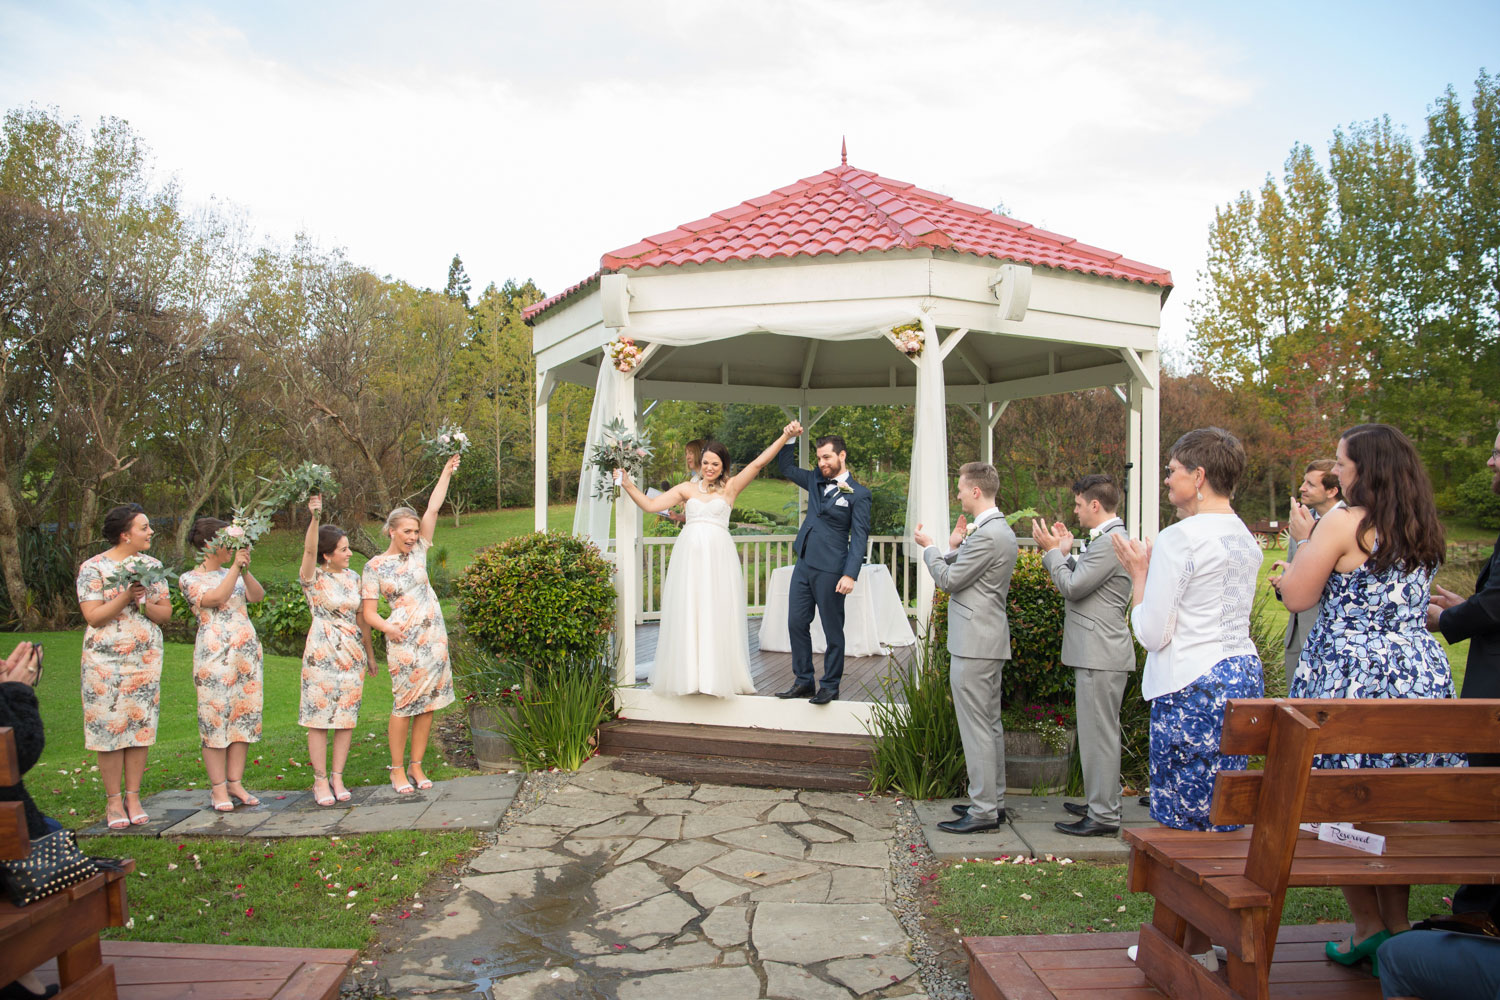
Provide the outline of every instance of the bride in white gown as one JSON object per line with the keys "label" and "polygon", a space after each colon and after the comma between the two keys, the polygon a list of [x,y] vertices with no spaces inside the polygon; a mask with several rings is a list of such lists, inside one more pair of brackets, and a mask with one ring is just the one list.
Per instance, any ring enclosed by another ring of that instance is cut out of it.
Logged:
{"label": "bride in white gown", "polygon": [[673,547],[662,591],[662,622],[652,674],[652,692],[671,695],[704,694],[719,697],[755,693],[749,669],[745,585],[742,568],[728,528],[731,510],[739,493],[778,453],[790,436],[784,434],[736,475],[726,479],[729,465],[727,451],[719,442],[707,442],[700,458],[699,481],[682,483],[654,497],[646,496],[623,471],[615,473],[628,496],[646,512],[662,512],[678,504],[685,504],[685,524]]}

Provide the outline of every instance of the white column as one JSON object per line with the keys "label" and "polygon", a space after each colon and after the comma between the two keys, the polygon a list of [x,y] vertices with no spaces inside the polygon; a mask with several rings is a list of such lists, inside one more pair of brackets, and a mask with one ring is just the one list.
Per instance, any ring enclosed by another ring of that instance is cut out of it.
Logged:
{"label": "white column", "polygon": [[534,530],[540,532],[547,531],[548,501],[548,418],[550,397],[556,386],[556,375],[550,371],[538,372],[537,393],[535,409],[534,448]]}
{"label": "white column", "polygon": [[[946,450],[946,398],[942,358],[936,327],[927,313],[921,316],[925,344],[922,355],[914,361],[917,371],[913,448],[907,510],[906,543],[912,546],[911,557],[921,559],[910,539],[911,533],[919,523],[939,546],[946,546],[950,530],[948,518],[948,458]],[[919,624],[925,629],[931,610],[935,589],[930,573],[923,566],[917,570],[917,605],[915,611]]]}
{"label": "white column", "polygon": [[1128,501],[1125,514],[1127,533],[1133,538],[1141,538],[1141,512],[1143,505],[1142,482],[1152,482],[1154,471],[1145,467],[1143,462],[1141,417],[1142,405],[1142,382],[1132,377],[1127,384],[1127,460],[1131,465],[1126,478]]}
{"label": "white column", "polygon": [[992,402],[986,402],[982,410],[979,419],[981,437],[979,455],[979,460],[989,465],[994,465],[994,449],[993,418],[996,404]]}
{"label": "white column", "polygon": [[[798,407],[798,422],[803,426],[804,432],[798,439],[798,466],[805,469],[811,466],[812,449],[809,442],[812,436],[810,425],[810,410],[805,400]],[[799,490],[797,494],[798,500],[798,531],[807,515],[807,497],[805,492]]]}
{"label": "white column", "polygon": [[[637,505],[622,491],[615,504],[614,516],[615,526],[614,559],[616,574],[615,587],[617,596],[616,613],[617,681],[623,685],[635,684],[635,629],[641,589],[638,547],[640,532]],[[610,366],[609,371],[615,375],[614,415],[624,422],[629,431],[636,431],[635,383],[632,378],[621,375]]]}
{"label": "white column", "polygon": [[1154,540],[1160,528],[1160,490],[1158,486],[1162,468],[1160,433],[1160,355],[1158,351],[1141,351],[1140,358],[1151,384],[1141,386],[1141,517],[1142,537]]}

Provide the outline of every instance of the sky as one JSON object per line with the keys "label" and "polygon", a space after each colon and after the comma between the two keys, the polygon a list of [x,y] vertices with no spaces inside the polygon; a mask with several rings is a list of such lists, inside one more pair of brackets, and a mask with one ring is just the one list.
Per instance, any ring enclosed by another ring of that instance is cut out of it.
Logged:
{"label": "sky", "polygon": [[227,203],[245,214],[259,242],[286,243],[299,231],[383,275],[441,289],[453,254],[460,254],[474,287],[530,278],[551,294],[593,273],[602,254],[837,165],[841,138],[847,137],[850,164],[983,206],[1005,205],[1013,217],[1172,270],[1176,286],[1163,311],[1162,343],[1170,355],[1183,350],[1214,209],[1277,174],[1294,142],[1324,153],[1335,127],[1384,115],[1420,138],[1428,106],[1450,85],[1466,99],[1481,68],[1500,72],[1500,3],[1280,2],[1035,3],[811,0],[492,3],[266,0],[255,3],[0,1],[0,108],[39,105],[91,124],[106,115],[126,119],[154,150],[157,176],[176,179],[188,204]]}

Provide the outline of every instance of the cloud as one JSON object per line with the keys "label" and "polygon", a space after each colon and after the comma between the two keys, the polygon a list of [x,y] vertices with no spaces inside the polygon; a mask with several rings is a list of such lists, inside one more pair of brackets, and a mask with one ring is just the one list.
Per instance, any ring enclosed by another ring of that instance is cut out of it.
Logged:
{"label": "cloud", "polygon": [[[129,119],[194,200],[217,194],[244,206],[263,233],[284,241],[300,228],[379,271],[425,285],[441,285],[452,253],[461,252],[475,284],[530,276],[554,291],[592,271],[600,254],[836,164],[840,135],[849,135],[851,163],[983,205],[1005,200],[1018,217],[1174,270],[1179,283],[1191,283],[1214,202],[1234,193],[1210,173],[1185,186],[1181,167],[1199,140],[1254,99],[1255,82],[1231,71],[1237,53],[1219,40],[1140,14],[1075,9],[997,10],[993,4],[777,0],[739,5],[674,0],[653,4],[439,5],[416,13],[407,5],[270,5],[251,12],[190,5],[3,8],[8,50],[25,53],[0,72],[0,97],[8,107],[34,100],[88,118],[111,113]],[[1187,304],[1180,287],[1167,313],[1170,330]]]}

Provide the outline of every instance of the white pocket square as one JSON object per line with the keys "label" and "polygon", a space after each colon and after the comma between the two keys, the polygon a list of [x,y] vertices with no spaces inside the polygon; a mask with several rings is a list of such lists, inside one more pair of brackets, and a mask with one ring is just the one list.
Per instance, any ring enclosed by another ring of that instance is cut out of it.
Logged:
{"label": "white pocket square", "polygon": [[848,507],[849,505],[848,501],[840,496],[835,502],[835,506]]}

